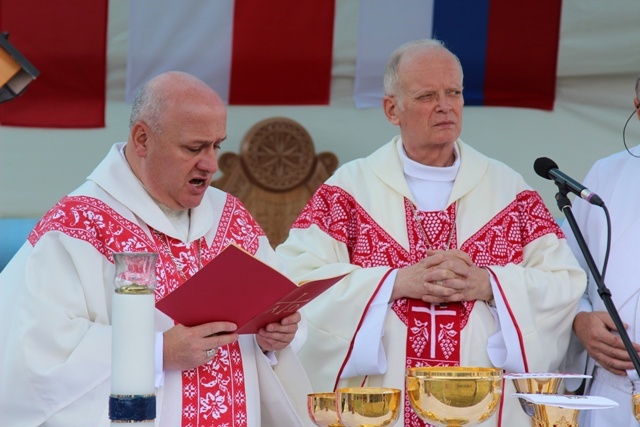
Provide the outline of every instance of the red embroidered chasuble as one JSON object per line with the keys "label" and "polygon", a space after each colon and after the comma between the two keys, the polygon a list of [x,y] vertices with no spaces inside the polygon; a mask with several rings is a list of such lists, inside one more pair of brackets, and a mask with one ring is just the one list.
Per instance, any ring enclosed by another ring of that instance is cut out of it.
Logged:
{"label": "red embroidered chasuble", "polygon": [[[228,196],[212,245],[208,247],[204,237],[188,245],[152,229],[153,240],[137,225],[124,218],[100,200],[89,197],[77,196],[64,198],[50,210],[36,226],[28,238],[32,245],[47,231],[56,230],[75,238],[87,241],[112,262],[114,252],[156,252],[160,255],[156,266],[158,282],[156,292],[156,300],[163,298],[194,274],[203,265],[209,262],[227,245],[233,242],[254,255],[259,246],[258,237],[265,234],[235,198]],[[218,348],[214,358],[204,365],[182,372],[183,396],[182,425],[186,427],[241,426],[247,424],[245,381],[239,342]]]}
{"label": "red embroidered chasuble", "polygon": [[[388,266],[399,268],[414,264],[425,256],[427,248],[440,249],[457,248],[456,223],[456,204],[450,205],[445,211],[429,212],[416,212],[411,202],[405,198],[404,204],[409,250],[405,249],[377,223],[353,197],[339,187],[323,185],[316,193],[294,224],[294,228],[305,228],[315,224],[326,233],[347,246],[351,263],[363,267]],[[460,246],[460,250],[466,252],[477,266],[482,267],[493,265],[503,266],[509,263],[519,264],[523,259],[523,248],[530,242],[548,233],[562,234],[556,223],[545,212],[543,200],[533,191],[523,191],[517,195],[516,199],[493,217],[479,230]],[[407,298],[396,300],[391,308],[407,327],[406,366],[455,366],[460,364],[460,334],[467,322],[475,301],[452,303],[442,306]],[[404,407],[404,426],[419,427],[430,425],[420,420],[412,409],[405,392]]]}

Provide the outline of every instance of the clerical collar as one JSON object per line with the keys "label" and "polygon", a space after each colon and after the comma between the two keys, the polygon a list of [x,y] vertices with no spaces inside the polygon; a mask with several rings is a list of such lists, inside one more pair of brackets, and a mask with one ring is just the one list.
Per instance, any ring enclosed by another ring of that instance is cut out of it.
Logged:
{"label": "clerical collar", "polygon": [[[177,237],[182,241],[187,242],[190,224],[190,210],[188,209],[178,210],[168,207],[157,200],[151,195],[142,182],[138,179],[139,182],[151,198],[161,210],[172,224],[179,234]],[[120,149],[120,153],[127,163],[129,167],[131,167],[128,163],[124,149],[126,145],[125,143]]]}
{"label": "clerical collar", "polygon": [[179,210],[173,209],[161,203],[154,199],[155,202],[158,206],[163,212],[169,221],[172,223],[179,234],[179,236],[177,236],[181,241],[186,242],[188,238],[189,229],[190,225],[190,209]]}
{"label": "clerical collar", "polygon": [[437,167],[425,165],[415,161],[409,158],[402,144],[398,144],[398,153],[402,161],[405,175],[417,180],[428,181],[453,182],[457,174],[460,164],[460,157],[457,145],[454,144],[455,150],[455,159],[453,165],[445,167]]}

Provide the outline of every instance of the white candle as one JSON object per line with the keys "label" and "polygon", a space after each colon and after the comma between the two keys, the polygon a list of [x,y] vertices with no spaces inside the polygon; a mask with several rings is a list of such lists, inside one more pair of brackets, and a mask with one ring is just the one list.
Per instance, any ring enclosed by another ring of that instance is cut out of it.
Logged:
{"label": "white candle", "polygon": [[[125,423],[140,426],[153,426],[155,417],[155,330],[154,323],[155,301],[153,290],[155,283],[155,268],[152,268],[153,282],[152,287],[137,284],[131,277],[126,278],[116,277],[116,290],[112,298],[112,360],[111,393],[109,404],[111,427],[121,426]],[[149,254],[139,254],[139,258]],[[122,273],[126,277],[132,273]],[[155,257],[152,264],[155,265]]]}

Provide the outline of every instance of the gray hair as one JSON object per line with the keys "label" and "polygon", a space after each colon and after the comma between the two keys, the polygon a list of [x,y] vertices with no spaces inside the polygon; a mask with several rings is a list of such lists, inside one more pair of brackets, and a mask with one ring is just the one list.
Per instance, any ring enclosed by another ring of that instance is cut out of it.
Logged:
{"label": "gray hair", "polygon": [[640,102],[640,74],[637,78],[635,85],[635,89],[636,97]]}
{"label": "gray hair", "polygon": [[395,95],[398,88],[398,66],[405,53],[418,49],[429,48],[446,52],[452,55],[456,60],[460,66],[461,76],[462,74],[462,67],[459,58],[448,49],[442,41],[435,39],[420,39],[405,43],[396,49],[391,55],[386,66],[383,79],[383,87],[385,95]]}
{"label": "gray hair", "polygon": [[147,82],[137,93],[133,102],[129,123],[129,131],[131,131],[136,122],[143,121],[156,133],[160,131],[160,118],[163,102],[162,96],[160,95],[160,91],[154,89],[153,82]]}

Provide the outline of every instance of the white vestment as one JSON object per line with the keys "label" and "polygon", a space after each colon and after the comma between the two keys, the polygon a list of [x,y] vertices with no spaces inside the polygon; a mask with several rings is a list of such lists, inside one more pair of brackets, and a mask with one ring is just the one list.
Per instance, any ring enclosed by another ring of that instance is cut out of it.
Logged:
{"label": "white vestment", "polygon": [[[111,298],[114,291],[114,268],[112,252],[143,251],[157,245],[154,234],[171,241],[190,258],[181,262],[188,268],[182,274],[192,275],[198,268],[197,257],[207,262],[231,241],[277,268],[280,264],[265,235],[238,200],[212,187],[208,189],[200,205],[191,210],[187,242],[180,242],[179,232],[138,181],[120,151],[122,144],[116,144],[83,185],[56,205],[36,227],[20,250],[0,275],[0,426],[32,426],[65,427],[108,426],[111,360]],[[156,390],[156,426],[177,427],[206,411],[206,422],[200,421],[199,426],[215,426],[217,414],[233,414],[232,426],[253,427],[283,425],[311,425],[306,414],[306,394],[310,389],[303,370],[290,348],[276,353],[279,362],[274,368],[260,349],[253,335],[240,335],[239,346],[232,347],[227,360],[242,368],[233,379],[239,390],[231,399],[203,395],[193,396],[182,385],[195,370],[186,375],[178,371],[165,371],[162,386]],[[177,272],[178,266],[165,258],[158,268],[158,287],[155,294],[169,292],[183,282]],[[156,309],[155,320],[156,331],[163,332],[175,325],[171,318]],[[193,398],[193,404],[185,404],[187,397]],[[222,357],[220,348],[214,359]]]}
{"label": "white vestment", "polygon": [[[397,137],[371,155],[344,165],[319,189],[295,223],[287,240],[277,248],[295,281],[351,273],[303,309],[308,328],[308,339],[298,355],[309,375],[315,391],[328,391],[345,386],[383,386],[404,389],[408,328],[393,309],[386,310],[379,334],[364,340],[357,340],[363,322],[371,315],[370,305],[385,279],[396,268],[418,261],[414,256],[420,243],[411,229],[409,205],[415,204],[405,178],[397,146],[402,141]],[[489,353],[501,347],[528,372],[553,372],[558,368],[567,348],[572,320],[579,298],[585,287],[585,278],[553,218],[538,195],[527,186],[520,175],[504,165],[479,153],[461,141],[456,141],[461,163],[448,203],[449,207],[456,206],[454,246],[466,251],[477,264],[488,269],[495,285],[497,312],[482,301],[473,302],[460,335],[449,335],[460,344],[459,364],[466,366],[493,366]],[[482,425],[508,427],[530,425],[531,421],[511,394],[514,390],[512,384],[506,382],[503,396],[495,415]],[[370,351],[371,366],[386,366],[380,373],[372,369],[347,379],[343,374],[351,356],[362,341],[381,346],[381,351]],[[516,339],[504,341],[499,325],[513,325]],[[498,364],[500,368],[513,372],[515,365]],[[437,336],[425,329],[423,336]],[[440,334],[446,334],[444,326],[439,324]],[[404,425],[419,425],[414,419]]]}
{"label": "white vestment", "polygon": [[[637,185],[640,180],[640,159],[633,157],[625,150],[600,160],[594,164],[584,181],[584,185],[603,199],[611,217],[611,247],[604,283],[611,292],[613,302],[623,323],[628,324],[627,332],[631,341],[635,343],[640,342],[640,203],[640,191]],[[593,381],[587,381],[586,394],[608,397],[619,403],[619,407],[603,410],[582,411],[580,427],[617,426],[637,426],[631,407],[632,384],[629,376],[617,376],[600,367],[589,357],[579,340],[573,334],[567,358],[566,371],[593,375]],[[608,234],[605,212],[600,207],[591,205],[577,197],[571,206],[574,216],[600,274],[603,268]],[[584,269],[589,272],[589,286],[580,303],[579,311],[607,311],[594,280],[569,224],[566,220],[563,227],[569,243]],[[640,382],[636,382],[636,393],[640,393]],[[637,373],[633,369],[629,374],[633,377]],[[633,151],[638,156],[638,149]]]}

